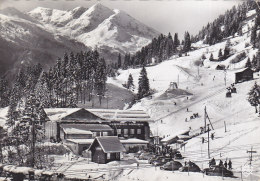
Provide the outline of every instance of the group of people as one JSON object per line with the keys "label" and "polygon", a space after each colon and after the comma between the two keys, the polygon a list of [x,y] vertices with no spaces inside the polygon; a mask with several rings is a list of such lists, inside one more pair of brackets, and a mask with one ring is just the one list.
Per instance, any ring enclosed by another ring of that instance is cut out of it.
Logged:
{"label": "group of people", "polygon": [[[218,166],[227,168],[227,169],[231,170],[232,168],[232,163],[230,158],[228,162],[227,163],[227,159],[224,163],[224,165],[222,160],[220,160]],[[216,162],[214,158],[214,156],[209,163],[210,168],[212,166],[216,166]]]}

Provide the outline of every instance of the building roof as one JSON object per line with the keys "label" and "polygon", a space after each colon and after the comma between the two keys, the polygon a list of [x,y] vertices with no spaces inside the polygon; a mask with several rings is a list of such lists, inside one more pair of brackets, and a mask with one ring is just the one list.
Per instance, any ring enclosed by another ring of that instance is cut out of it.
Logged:
{"label": "building roof", "polygon": [[253,72],[250,68],[241,68],[243,69],[238,69],[233,71],[233,73],[236,73],[234,74],[238,73],[243,72],[248,69],[249,69]]}
{"label": "building roof", "polygon": [[131,139],[123,139],[119,141],[123,144],[148,144],[149,142],[144,140],[133,138],[129,138]]}
{"label": "building roof", "polygon": [[186,134],[186,133],[190,131],[188,130],[182,130],[170,136],[166,137],[161,140],[161,142],[167,142],[172,140],[173,139],[178,138],[178,136]]}
{"label": "building roof", "polygon": [[142,110],[126,110],[108,109],[86,109],[90,112],[94,114],[103,119],[111,121],[117,121],[124,122],[128,121],[139,122],[145,121],[143,122],[152,122],[152,120],[148,114]]}
{"label": "building roof", "polygon": [[92,148],[95,142],[96,140],[100,146],[105,153],[109,153],[122,152],[126,151],[124,147],[120,141],[117,136],[103,136],[101,137],[96,137],[95,139],[89,148],[89,150]]}
{"label": "building roof", "polygon": [[79,144],[92,144],[94,140],[95,139],[66,139],[66,141],[67,141]]}
{"label": "building roof", "polygon": [[47,116],[50,120],[51,121],[58,121],[62,119],[62,118],[67,116],[71,114],[80,110],[82,108],[44,108],[45,113],[46,111]]}
{"label": "building roof", "polygon": [[86,131],[90,131],[94,132],[95,131],[113,131],[113,130],[109,125],[99,124],[61,124],[60,127],[64,129],[71,128],[73,128],[78,129]]}
{"label": "building roof", "polygon": [[78,134],[83,135],[81,134],[86,135],[92,135],[92,132],[88,130],[79,129],[75,128],[71,127],[73,128],[63,128],[64,133],[67,134],[75,134],[73,135]]}
{"label": "building roof", "polygon": [[[97,117],[100,118],[100,121],[116,121],[125,122],[129,121],[138,122],[152,122],[152,120],[148,114],[142,110],[127,110],[107,109],[93,109],[75,108],[46,108],[44,109],[50,121],[60,121],[64,118],[80,110],[84,110]],[[62,120],[65,121],[67,120]]]}

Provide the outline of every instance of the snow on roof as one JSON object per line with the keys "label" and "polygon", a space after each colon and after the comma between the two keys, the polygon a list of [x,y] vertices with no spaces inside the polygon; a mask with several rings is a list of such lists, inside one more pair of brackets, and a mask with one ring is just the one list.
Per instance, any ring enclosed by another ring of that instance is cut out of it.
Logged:
{"label": "snow on roof", "polygon": [[[101,147],[104,152],[107,153],[122,152],[126,151],[124,147],[120,141],[117,136],[103,136],[101,137],[96,137],[95,140],[97,140],[97,141]],[[93,144],[96,141],[93,141],[93,142],[89,148],[90,149],[92,148]]]}
{"label": "snow on roof", "polygon": [[88,131],[110,131],[114,130],[108,125],[100,124],[62,124],[61,127],[66,129],[67,128],[72,128]]}
{"label": "snow on roof", "polygon": [[52,121],[58,121],[62,119],[62,118],[67,116],[75,112],[80,110],[82,108],[45,108],[44,111],[45,111],[47,115],[51,122]]}
{"label": "snow on roof", "polygon": [[5,123],[7,119],[8,109],[8,107],[4,107],[6,108],[0,108],[0,126],[3,127],[4,127]]}
{"label": "snow on roof", "polygon": [[133,138],[129,138],[131,139],[120,140],[121,143],[124,144],[148,144],[149,142],[144,140]]}
{"label": "snow on roof", "polygon": [[152,120],[148,114],[142,110],[126,110],[108,109],[86,109],[90,112],[106,120],[115,121],[137,121],[135,122],[144,121],[148,121],[148,122],[152,121]]}
{"label": "snow on roof", "polygon": [[66,139],[67,141],[79,144],[93,144],[91,143],[95,140],[93,139]]}
{"label": "snow on roof", "polygon": [[80,129],[74,128],[63,128],[64,133],[67,134],[87,134],[90,135],[88,134],[92,135],[92,132],[87,130]]}
{"label": "snow on roof", "polygon": [[16,173],[20,173],[27,174],[30,172],[28,171],[33,171],[33,169],[29,167],[17,167],[13,165],[7,165],[3,167],[4,170],[9,172]]}
{"label": "snow on roof", "polygon": [[186,133],[190,131],[188,130],[183,130],[179,131],[173,135],[166,137],[161,140],[163,142],[167,142],[175,138],[180,136],[181,135],[185,134]]}
{"label": "snow on roof", "polygon": [[[86,110],[102,119],[109,121],[120,121],[124,122],[128,121],[141,122],[151,122],[152,120],[149,115],[145,112],[141,110],[126,110],[108,109],[84,109]],[[48,117],[51,121],[58,121],[67,116],[84,108],[47,108],[45,109],[44,109]]]}

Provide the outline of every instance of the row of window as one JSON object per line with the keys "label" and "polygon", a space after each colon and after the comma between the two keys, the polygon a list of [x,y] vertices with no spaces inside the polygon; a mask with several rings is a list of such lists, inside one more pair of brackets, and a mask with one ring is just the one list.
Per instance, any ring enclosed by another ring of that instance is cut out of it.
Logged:
{"label": "row of window", "polygon": [[[135,133],[135,129],[117,129],[117,134],[119,134],[117,135],[122,134],[122,130],[123,130],[123,134],[125,135],[129,135],[129,131],[130,131],[130,135],[134,135]],[[137,131],[137,135],[138,133],[140,136],[141,132],[141,129],[137,129],[136,133]]]}

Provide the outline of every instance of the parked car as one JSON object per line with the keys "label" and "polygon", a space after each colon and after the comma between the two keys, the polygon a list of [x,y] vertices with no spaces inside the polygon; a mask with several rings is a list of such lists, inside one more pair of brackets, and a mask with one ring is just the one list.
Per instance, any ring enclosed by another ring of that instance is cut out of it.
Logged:
{"label": "parked car", "polygon": [[220,166],[216,165],[218,166],[212,166],[211,168],[207,168],[202,171],[207,175],[214,176],[221,176],[223,175],[225,177],[233,177],[233,172],[229,170],[222,166]]}
{"label": "parked car", "polygon": [[174,155],[174,159],[183,159],[183,157],[179,151],[176,151]]}
{"label": "parked car", "polygon": [[160,169],[165,170],[171,170],[169,171],[175,170],[179,170],[179,168],[183,166],[182,165],[180,162],[176,161],[171,161],[169,162],[168,162],[162,166],[161,165]]}
{"label": "parked car", "polygon": [[200,172],[201,171],[199,167],[199,165],[198,167],[195,163],[191,162],[188,162],[188,165],[186,166],[181,167],[179,170],[179,171],[184,172]]}
{"label": "parked car", "polygon": [[154,155],[153,157],[149,159],[148,163],[151,164],[155,161],[161,159],[165,157],[163,156],[158,156]]}
{"label": "parked car", "polygon": [[172,159],[171,158],[167,158],[163,157],[164,158],[160,158],[154,161],[153,160],[153,165],[157,166],[161,166],[168,162],[172,161]]}
{"label": "parked car", "polygon": [[138,156],[138,159],[143,160],[149,160],[152,156],[153,158],[153,154],[148,152],[145,152],[141,154]]}

